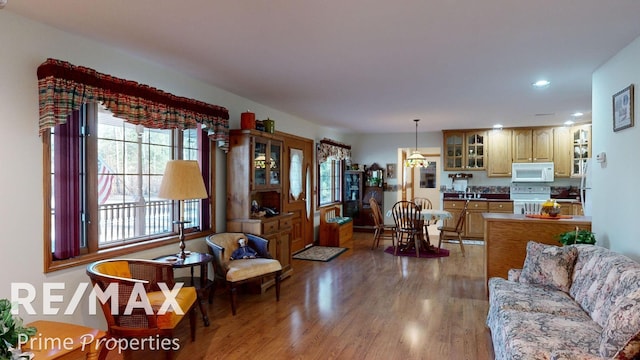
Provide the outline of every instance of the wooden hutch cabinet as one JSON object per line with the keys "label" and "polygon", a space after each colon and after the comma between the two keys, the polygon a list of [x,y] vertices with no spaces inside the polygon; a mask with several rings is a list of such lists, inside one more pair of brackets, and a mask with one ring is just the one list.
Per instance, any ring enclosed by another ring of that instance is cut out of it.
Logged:
{"label": "wooden hutch cabinet", "polygon": [[[290,276],[292,271],[291,264],[291,244],[292,214],[282,212],[283,207],[282,182],[284,174],[282,165],[283,139],[275,135],[255,130],[230,130],[230,146],[227,158],[227,231],[250,233],[261,236],[269,240],[269,250],[272,256],[279,260],[283,268],[283,277]],[[262,290],[272,285],[275,281],[267,280],[262,285]]]}

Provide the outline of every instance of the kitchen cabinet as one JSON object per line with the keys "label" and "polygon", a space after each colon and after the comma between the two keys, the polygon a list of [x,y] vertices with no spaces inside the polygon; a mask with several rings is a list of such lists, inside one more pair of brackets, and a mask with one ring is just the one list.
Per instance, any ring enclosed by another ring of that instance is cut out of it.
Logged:
{"label": "kitchen cabinet", "polygon": [[582,177],[584,173],[584,165],[587,159],[591,157],[591,140],[592,136],[591,131],[591,124],[585,124],[572,127],[571,131],[572,157],[571,162],[572,166],[571,173],[571,177]]}
{"label": "kitchen cabinet", "polygon": [[488,130],[487,155],[487,159],[486,164],[488,177],[511,177],[512,161],[512,130],[504,129]]}
{"label": "kitchen cabinet", "polygon": [[535,128],[533,129],[514,129],[512,138],[513,144],[513,162],[553,162],[553,128]]}
{"label": "kitchen cabinet", "polygon": [[559,178],[567,178],[571,176],[572,162],[572,149],[571,128],[564,126],[562,127],[557,127],[553,129],[553,147],[554,177]]}
{"label": "kitchen cabinet", "polygon": [[455,227],[458,218],[464,206],[466,200],[460,199],[453,199],[449,200],[443,200],[443,209],[451,213],[453,218],[444,220],[444,227]]}
{"label": "kitchen cabinet", "polygon": [[[291,249],[292,213],[282,213],[282,160],[283,139],[276,135],[254,130],[231,130],[227,158],[227,231],[232,232],[242,232],[255,234],[270,240],[269,249],[272,255],[281,262],[283,269],[283,277],[290,276],[292,272],[291,265]],[[262,284],[263,290],[272,285],[272,279]],[[265,214],[264,208],[273,210],[273,215]]]}
{"label": "kitchen cabinet", "polygon": [[486,130],[472,130],[464,132],[452,131],[443,131],[444,157],[444,171],[471,170],[485,170],[486,149],[487,139],[487,134]]}
{"label": "kitchen cabinet", "polygon": [[[482,214],[487,212],[494,213],[504,213],[513,214],[513,203],[511,200],[499,201],[493,200],[489,201],[485,200],[469,200],[469,204],[465,216],[465,224],[464,231],[462,235],[464,239],[483,239],[484,235],[484,219]],[[443,209],[452,213],[452,219],[445,220],[445,226],[455,226],[458,217],[463,207],[466,200],[453,198],[443,200]]]}
{"label": "kitchen cabinet", "polygon": [[488,212],[488,202],[486,201],[470,200],[466,216],[465,227],[465,238],[483,238],[484,234],[484,219],[481,213]]}

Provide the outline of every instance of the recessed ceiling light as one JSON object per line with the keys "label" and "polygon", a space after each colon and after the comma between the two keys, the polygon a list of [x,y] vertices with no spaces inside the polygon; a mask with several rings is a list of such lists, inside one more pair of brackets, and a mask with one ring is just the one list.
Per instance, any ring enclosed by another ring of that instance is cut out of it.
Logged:
{"label": "recessed ceiling light", "polygon": [[570,120],[568,120],[564,122],[564,125],[568,125],[567,126],[575,124],[574,123],[574,121]]}
{"label": "recessed ceiling light", "polygon": [[574,117],[579,117],[583,116],[583,113],[581,112],[576,112],[571,115]]}
{"label": "recessed ceiling light", "polygon": [[550,85],[550,81],[546,80],[538,80],[532,84],[533,86],[539,88],[546,87]]}
{"label": "recessed ceiling light", "polygon": [[497,124],[493,125],[493,128],[496,129],[502,129],[503,127],[503,125],[501,124]]}

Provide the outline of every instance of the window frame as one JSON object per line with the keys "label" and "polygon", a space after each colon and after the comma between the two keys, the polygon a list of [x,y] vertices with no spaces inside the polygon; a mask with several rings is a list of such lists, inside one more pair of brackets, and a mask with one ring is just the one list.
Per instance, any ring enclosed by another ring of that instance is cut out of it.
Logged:
{"label": "window frame", "polygon": [[332,201],[325,203],[321,202],[322,187],[321,177],[322,179],[321,168],[322,163],[318,163],[317,168],[317,182],[318,186],[317,199],[318,208],[329,206],[342,203],[343,189],[344,164],[344,160],[340,160],[332,158],[328,158],[325,162],[331,162],[332,173],[337,171],[337,175],[331,177],[340,184],[338,189],[334,186],[331,187],[332,197]]}
{"label": "window frame", "polygon": [[[160,236],[144,240],[101,248],[98,247],[97,240],[93,244],[88,242],[85,248],[81,247],[80,255],[67,259],[55,260],[52,251],[52,241],[51,200],[53,193],[51,178],[51,162],[52,156],[51,129],[47,129],[42,137],[43,151],[43,226],[44,272],[46,273],[87,264],[91,262],[169,245],[174,245],[178,243],[179,235],[178,226],[173,226],[173,231],[165,236]],[[203,140],[208,142],[209,151],[205,159],[198,159],[208,162],[209,175],[204,181],[209,183],[209,202],[205,201],[203,206],[209,205],[207,209],[201,213],[208,217],[209,229],[203,230],[185,229],[185,241],[202,238],[215,232],[215,190],[216,186],[215,177],[215,144],[205,136]],[[90,146],[86,150],[89,158],[97,159],[97,150]],[[87,105],[88,110],[97,113],[97,106]],[[93,197],[88,199],[88,203],[97,203],[98,199]],[[97,221],[89,223],[89,227],[97,227]],[[97,168],[97,164],[92,166],[93,161],[87,161],[88,165]],[[88,171],[91,177],[95,176],[96,171]]]}

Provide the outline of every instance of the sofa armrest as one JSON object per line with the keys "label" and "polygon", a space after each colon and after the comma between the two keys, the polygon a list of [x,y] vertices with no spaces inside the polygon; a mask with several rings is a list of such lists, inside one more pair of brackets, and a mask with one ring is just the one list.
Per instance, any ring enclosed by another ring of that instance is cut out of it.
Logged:
{"label": "sofa armrest", "polygon": [[559,350],[560,351],[555,351],[551,353],[550,360],[605,360],[607,359],[588,353],[579,351]]}
{"label": "sofa armrest", "polygon": [[518,282],[521,274],[522,273],[522,269],[510,269],[508,272],[508,279],[509,281]]}

